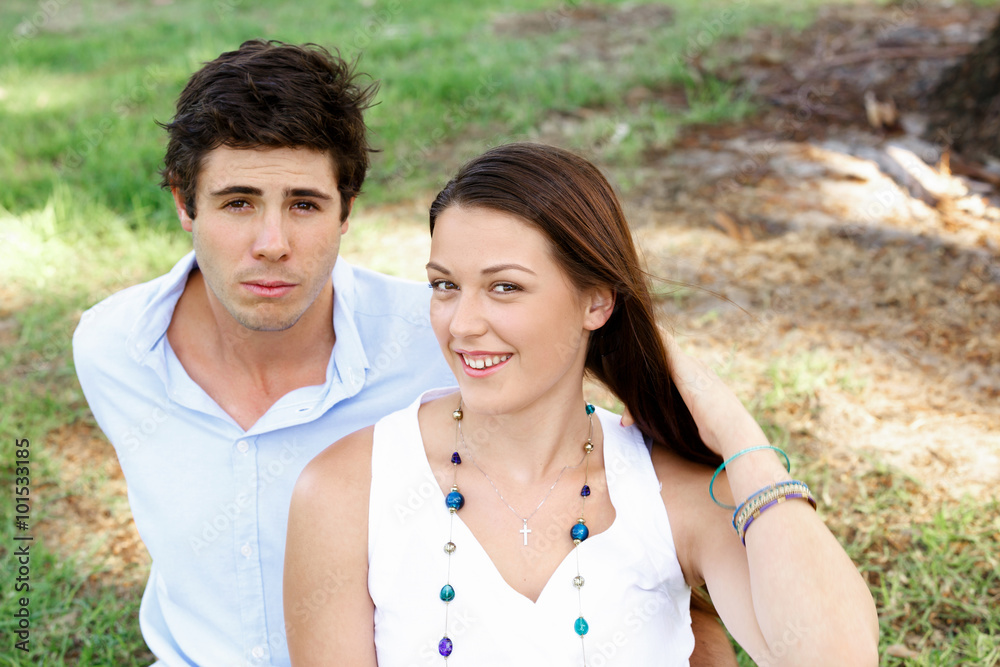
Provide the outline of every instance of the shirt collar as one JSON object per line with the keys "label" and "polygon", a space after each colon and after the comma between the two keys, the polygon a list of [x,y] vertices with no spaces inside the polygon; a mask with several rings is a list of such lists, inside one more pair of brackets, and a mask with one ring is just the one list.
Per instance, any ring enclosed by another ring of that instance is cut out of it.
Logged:
{"label": "shirt collar", "polygon": [[159,287],[151,297],[146,306],[139,314],[131,329],[127,340],[128,352],[137,363],[145,365],[169,327],[175,307],[185,288],[189,274],[196,265],[195,254],[193,250],[186,255],[166,274],[159,279]]}
{"label": "shirt collar", "polygon": [[[325,385],[317,395],[312,411],[319,415],[335,403],[358,393],[364,385],[369,363],[355,320],[356,296],[354,267],[339,257],[333,269],[334,304],[332,322],[336,337],[334,348],[327,368]],[[138,313],[127,340],[128,352],[138,364],[151,367],[168,384],[162,343],[172,318],[177,303],[184,290],[190,272],[198,265],[193,251],[186,255],[166,274],[159,279],[157,287],[142,310]]]}
{"label": "shirt collar", "polygon": [[356,323],[356,299],[354,267],[339,257],[333,271],[334,296],[333,325],[336,338],[330,365],[327,372],[327,385],[330,386],[330,380],[336,380],[334,373],[339,374],[340,381],[346,391],[346,396],[353,396],[363,387],[367,370],[370,366]]}

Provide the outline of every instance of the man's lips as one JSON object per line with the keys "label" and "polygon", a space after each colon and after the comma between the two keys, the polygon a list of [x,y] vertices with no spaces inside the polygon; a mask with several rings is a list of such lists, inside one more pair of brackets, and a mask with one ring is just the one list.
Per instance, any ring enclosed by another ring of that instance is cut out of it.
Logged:
{"label": "man's lips", "polygon": [[249,291],[258,296],[272,298],[284,296],[295,288],[295,284],[282,281],[247,281],[240,283]]}

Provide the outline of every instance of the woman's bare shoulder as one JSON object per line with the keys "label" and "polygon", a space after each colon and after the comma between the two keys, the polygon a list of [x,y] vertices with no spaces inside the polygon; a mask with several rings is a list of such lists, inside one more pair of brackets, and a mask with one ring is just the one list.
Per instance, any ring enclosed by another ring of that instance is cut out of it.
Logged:
{"label": "woman's bare shoulder", "polygon": [[348,435],[335,442],[322,451],[307,464],[300,475],[296,485],[295,494],[303,499],[319,500],[334,495],[342,498],[346,494],[362,494],[366,497],[370,488],[371,466],[374,426],[370,426]]}

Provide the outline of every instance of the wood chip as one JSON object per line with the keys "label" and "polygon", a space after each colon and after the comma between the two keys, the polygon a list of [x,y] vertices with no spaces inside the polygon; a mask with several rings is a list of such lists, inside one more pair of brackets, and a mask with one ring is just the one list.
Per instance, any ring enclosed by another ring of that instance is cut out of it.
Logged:
{"label": "wood chip", "polygon": [[886,648],[886,655],[891,657],[906,658],[914,658],[919,657],[919,653],[901,644],[893,644]]}

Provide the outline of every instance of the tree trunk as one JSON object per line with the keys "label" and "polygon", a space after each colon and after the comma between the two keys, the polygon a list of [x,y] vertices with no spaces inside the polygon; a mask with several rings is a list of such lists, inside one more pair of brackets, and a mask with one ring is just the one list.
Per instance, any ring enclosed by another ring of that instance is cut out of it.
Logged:
{"label": "tree trunk", "polygon": [[960,63],[946,71],[929,99],[930,123],[926,138],[975,159],[981,159],[988,155],[1000,159],[1000,19],[991,31]]}

